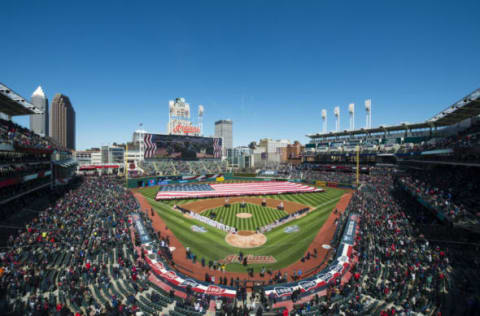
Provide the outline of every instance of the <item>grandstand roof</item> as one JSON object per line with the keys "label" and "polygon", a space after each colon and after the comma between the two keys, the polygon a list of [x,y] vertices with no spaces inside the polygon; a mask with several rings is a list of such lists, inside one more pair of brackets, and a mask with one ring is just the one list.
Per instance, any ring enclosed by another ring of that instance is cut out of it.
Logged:
{"label": "grandstand roof", "polygon": [[57,161],[53,161],[54,164],[58,166],[60,166],[66,168],[78,165],[78,162],[75,160],[70,158],[68,159]]}
{"label": "grandstand roof", "polygon": [[4,113],[10,116],[22,115],[39,114],[43,113],[40,109],[26,101],[24,98],[0,82],[0,112]]}
{"label": "grandstand roof", "polygon": [[372,134],[385,132],[420,129],[422,128],[439,127],[452,125],[460,122],[468,118],[480,115],[480,88],[479,88],[454,104],[425,122],[415,123],[404,123],[392,126],[380,126],[376,128],[365,129],[363,128],[356,130],[346,130],[337,132],[319,133],[307,135],[305,136],[312,138],[350,136],[362,134]]}
{"label": "grandstand roof", "polygon": [[346,130],[338,132],[334,132],[311,134],[305,136],[312,138],[330,137],[343,136],[350,136],[362,134],[372,134],[386,132],[408,130],[424,128],[434,127],[435,124],[427,122],[421,123],[403,123],[399,125],[391,126],[382,126],[374,128],[367,129],[363,128],[356,130]]}
{"label": "grandstand roof", "polygon": [[452,125],[471,117],[476,116],[480,114],[480,88],[479,88],[444,110],[427,121],[432,122],[438,126]]}

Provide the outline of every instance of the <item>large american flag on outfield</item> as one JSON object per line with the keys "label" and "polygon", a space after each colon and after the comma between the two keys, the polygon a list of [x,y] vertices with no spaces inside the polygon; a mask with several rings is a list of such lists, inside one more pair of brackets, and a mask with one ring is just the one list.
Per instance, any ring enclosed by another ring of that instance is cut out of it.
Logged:
{"label": "large american flag on outfield", "polygon": [[298,183],[273,181],[269,181],[267,182],[235,183],[231,183],[211,184],[212,190],[208,191],[204,190],[194,191],[159,191],[156,196],[156,200],[169,199],[200,198],[207,197],[241,196],[242,195],[254,195],[273,194],[292,193],[321,192],[325,190]]}

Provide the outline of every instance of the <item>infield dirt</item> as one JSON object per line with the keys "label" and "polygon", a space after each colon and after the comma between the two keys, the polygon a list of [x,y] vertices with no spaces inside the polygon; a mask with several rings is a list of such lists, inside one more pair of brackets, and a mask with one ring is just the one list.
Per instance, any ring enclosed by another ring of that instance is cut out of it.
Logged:
{"label": "infield dirt", "polygon": [[259,247],[266,243],[267,239],[266,236],[260,233],[256,233],[251,231],[239,231],[236,233],[231,233],[227,234],[225,238],[226,242],[235,247],[240,248],[254,248]]}

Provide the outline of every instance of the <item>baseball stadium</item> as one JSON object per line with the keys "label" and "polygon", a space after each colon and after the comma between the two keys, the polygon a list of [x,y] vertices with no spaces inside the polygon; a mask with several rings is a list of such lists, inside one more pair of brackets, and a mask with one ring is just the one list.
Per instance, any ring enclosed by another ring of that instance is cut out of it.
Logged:
{"label": "baseball stadium", "polygon": [[1,4],[0,93],[0,316],[480,316],[480,0],[436,1],[235,0],[129,1],[2,0]]}
{"label": "baseball stadium", "polygon": [[[0,119],[2,235],[1,269],[2,309],[5,315],[377,315],[474,315],[478,301],[480,274],[478,252],[480,229],[478,188],[480,152],[480,90],[476,90],[424,122],[312,134],[299,155],[281,163],[267,163],[260,158],[260,168],[234,169],[222,157],[223,139],[216,137],[143,133],[127,146],[124,164],[99,168],[79,166],[69,150],[50,138],[41,136],[9,120]],[[0,111],[11,116],[40,114],[39,110],[5,86],[0,86]],[[142,152],[141,161],[128,158],[128,148]],[[175,114],[178,106],[185,108],[184,99],[170,103],[170,112]],[[194,126],[179,127],[172,118],[175,131],[201,131]]]}

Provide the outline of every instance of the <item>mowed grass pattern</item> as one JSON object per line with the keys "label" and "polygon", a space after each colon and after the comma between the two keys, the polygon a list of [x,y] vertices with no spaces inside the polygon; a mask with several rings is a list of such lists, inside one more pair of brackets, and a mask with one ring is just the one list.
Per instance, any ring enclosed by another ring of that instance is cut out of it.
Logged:
{"label": "mowed grass pattern", "polygon": [[[242,249],[231,246],[225,240],[226,233],[196,220],[184,217],[180,212],[170,209],[173,204],[179,205],[193,200],[181,200],[162,202],[154,200],[158,187],[140,188],[140,190],[176,237],[185,247],[190,247],[191,251],[196,254],[198,259],[215,260],[222,259],[231,254],[238,254],[240,250],[245,254],[267,256],[271,255],[278,261],[273,264],[268,264],[264,266],[273,270],[277,270],[288,266],[299,260],[303,255],[345,191],[337,188],[326,188],[324,193],[313,193],[269,196],[266,198],[275,198],[281,200],[293,200],[313,207],[314,211],[299,219],[280,226],[265,234],[268,241],[261,247],[249,249]],[[238,272],[247,272],[241,264],[231,264],[227,266],[227,271]],[[298,225],[300,231],[288,234],[284,232],[284,228],[290,225]],[[191,230],[192,225],[202,226],[206,229],[206,233],[196,233]],[[263,265],[254,265],[255,272],[259,271]]]}
{"label": "mowed grass pattern", "polygon": [[[209,217],[212,212],[216,213],[216,220],[231,227],[235,227],[239,230],[249,230],[253,231],[268,224],[272,223],[288,214],[284,211],[252,204],[246,203],[245,208],[241,208],[239,203],[233,203],[229,208],[223,207],[208,210],[201,213],[201,215]],[[249,218],[241,218],[237,217],[237,213],[249,213],[253,216]]]}

